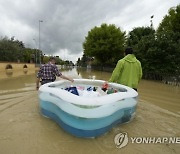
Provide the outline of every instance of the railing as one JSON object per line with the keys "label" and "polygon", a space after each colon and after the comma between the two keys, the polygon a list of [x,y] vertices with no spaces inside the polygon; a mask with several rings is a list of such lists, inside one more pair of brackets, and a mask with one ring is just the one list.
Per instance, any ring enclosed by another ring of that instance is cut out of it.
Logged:
{"label": "railing", "polygon": [[[143,71],[143,77],[141,78],[148,80],[160,81],[164,83],[165,84],[167,84],[175,86],[180,86],[180,74],[175,74],[159,73],[150,72],[144,73]],[[92,67],[91,65],[91,69],[102,71],[109,72],[113,72],[114,68],[110,67],[93,66]]]}
{"label": "railing", "polygon": [[143,79],[152,80],[161,81],[166,84],[177,86],[180,86],[180,74],[175,74],[159,73],[154,73],[150,72],[148,73],[144,73],[143,75]]}

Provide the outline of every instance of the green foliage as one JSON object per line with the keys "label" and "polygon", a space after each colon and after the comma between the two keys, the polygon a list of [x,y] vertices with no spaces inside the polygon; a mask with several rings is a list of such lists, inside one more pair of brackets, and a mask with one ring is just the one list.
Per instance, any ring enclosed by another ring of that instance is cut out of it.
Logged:
{"label": "green foliage", "polygon": [[20,47],[17,41],[16,43],[13,39],[13,38],[10,40],[6,37],[1,40],[0,41],[0,61],[10,61],[8,60],[17,61],[18,59],[22,59],[22,57],[20,53],[21,53],[20,50],[22,49],[21,46]]}
{"label": "green foliage", "polygon": [[127,45],[130,46],[134,46],[138,44],[140,40],[141,41],[143,38],[148,39],[150,37],[151,37],[155,34],[155,30],[150,27],[139,27],[135,28],[131,31],[129,32],[128,36]]}
{"label": "green foliage", "polygon": [[101,27],[95,27],[88,32],[88,36],[85,38],[85,42],[83,43],[84,53],[86,56],[95,57],[102,65],[116,63],[119,58],[122,57],[124,47],[125,39],[125,32],[122,32],[119,27],[118,29],[115,25],[112,25],[102,24]]}
{"label": "green foliage", "polygon": [[168,15],[166,15],[160,24],[156,32],[155,31],[155,30],[150,27],[139,27],[134,29],[130,32],[128,37],[127,44],[135,49],[135,54],[142,64],[143,70],[144,73],[148,72],[161,73],[166,73],[171,74],[180,73],[180,62],[179,64],[180,58],[180,5],[179,5],[175,8],[171,8],[169,11]]}
{"label": "green foliage", "polygon": [[78,65],[76,66],[81,66],[81,59],[79,57],[76,64]]}
{"label": "green foliage", "polygon": [[77,65],[80,66],[86,67],[89,60],[88,55],[87,57],[84,53],[81,59],[79,58],[78,57]]}
{"label": "green foliage", "polygon": [[46,56],[44,56],[43,59],[43,63],[48,63],[50,57]]}
{"label": "green foliage", "polygon": [[141,61],[142,65],[143,71],[154,71],[155,69],[153,65],[151,65],[151,60],[149,60],[153,57],[149,56],[154,52],[154,48],[156,47],[155,34],[155,30],[150,27],[136,27],[138,28],[134,28],[129,34],[129,36],[127,40],[127,45],[133,47],[134,51],[134,53],[139,60]]}
{"label": "green foliage", "polygon": [[[59,56],[55,56],[57,66],[58,65],[74,65],[72,61],[67,61],[69,60],[63,61]],[[48,63],[51,56],[44,55],[43,57],[43,61],[41,62],[45,63]]]}
{"label": "green foliage", "polygon": [[[39,64],[40,62],[40,57],[41,59],[41,63],[47,63],[49,60],[50,56],[48,56],[44,55],[42,51],[37,49],[25,48],[25,47],[22,41],[14,40],[14,37],[13,37],[10,39],[9,39],[6,37],[5,37],[0,40],[0,61],[18,62],[23,62],[28,63],[33,62]],[[60,56],[55,56],[56,58],[56,63],[59,65],[74,65],[72,61],[63,61],[63,60],[58,57]]]}
{"label": "green foliage", "polygon": [[[180,58],[180,5],[177,5],[179,6],[170,9],[168,15],[166,15],[160,24],[157,30],[156,36],[157,40],[157,44],[158,50],[156,50],[156,59],[158,59],[159,59],[158,68],[156,69],[159,69],[164,72],[173,73],[180,73],[180,62],[179,64]],[[159,58],[157,56],[157,55],[161,55],[161,57]]]}
{"label": "green foliage", "polygon": [[174,7],[170,9],[168,15],[165,16],[162,21],[159,25],[158,30],[157,28],[157,33],[161,33],[161,32],[165,33],[171,31],[176,32],[174,33],[179,32],[180,32],[180,5],[176,6],[178,7]]}
{"label": "green foliage", "polygon": [[[61,65],[63,61],[62,62],[62,58],[61,60],[59,56],[56,56],[56,63],[57,65]],[[47,62],[46,61],[46,63],[47,63]]]}
{"label": "green foliage", "polygon": [[16,61],[25,62],[30,62],[30,60],[34,61],[35,57],[35,52],[37,52],[33,49],[27,48],[25,48],[23,42],[18,40],[14,40],[14,37],[13,37],[10,39],[9,39],[6,37],[5,37],[0,40],[0,61],[5,61],[18,62]]}

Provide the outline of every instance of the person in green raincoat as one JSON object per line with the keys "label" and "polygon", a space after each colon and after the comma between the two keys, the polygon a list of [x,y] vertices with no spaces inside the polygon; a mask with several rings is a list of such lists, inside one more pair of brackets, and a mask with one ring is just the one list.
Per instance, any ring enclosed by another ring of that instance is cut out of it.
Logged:
{"label": "person in green raincoat", "polygon": [[137,92],[137,87],[140,80],[142,76],[142,69],[140,61],[136,59],[135,55],[133,53],[133,49],[131,48],[126,48],[125,53],[125,57],[123,59],[119,60],[115,68],[109,81],[109,82],[113,82],[125,85],[130,87],[136,90]]}

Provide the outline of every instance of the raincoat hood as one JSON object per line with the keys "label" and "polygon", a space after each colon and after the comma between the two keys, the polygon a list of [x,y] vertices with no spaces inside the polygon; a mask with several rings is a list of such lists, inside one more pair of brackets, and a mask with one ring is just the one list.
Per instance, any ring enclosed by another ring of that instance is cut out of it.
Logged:
{"label": "raincoat hood", "polygon": [[130,54],[126,55],[123,59],[128,62],[132,63],[137,62],[137,60],[134,54]]}

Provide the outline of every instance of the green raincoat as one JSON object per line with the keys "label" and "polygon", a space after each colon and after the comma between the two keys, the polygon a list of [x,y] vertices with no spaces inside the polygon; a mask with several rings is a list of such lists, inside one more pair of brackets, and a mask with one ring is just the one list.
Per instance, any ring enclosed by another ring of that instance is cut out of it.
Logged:
{"label": "green raincoat", "polygon": [[136,59],[136,58],[134,54],[127,54],[123,59],[119,60],[117,64],[115,69],[114,70],[110,79],[109,82],[113,82],[121,84],[128,86],[132,88],[136,88],[137,89],[138,84],[142,76],[142,70],[140,61]]}

